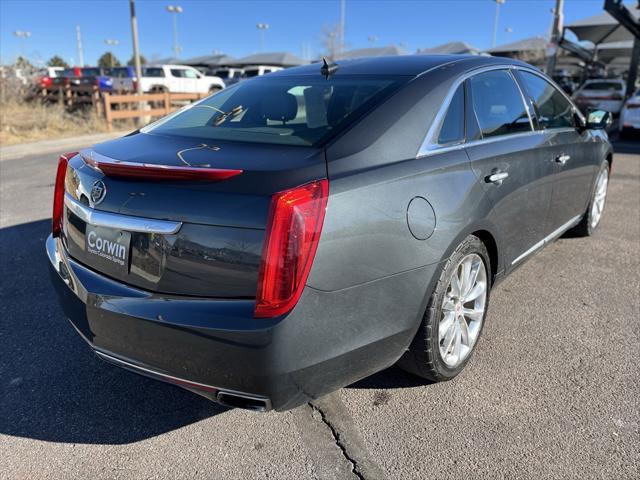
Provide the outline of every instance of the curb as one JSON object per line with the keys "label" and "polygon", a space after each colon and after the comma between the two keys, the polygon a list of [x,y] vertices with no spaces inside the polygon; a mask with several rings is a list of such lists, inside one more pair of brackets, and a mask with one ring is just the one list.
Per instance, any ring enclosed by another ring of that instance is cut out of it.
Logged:
{"label": "curb", "polygon": [[90,146],[94,144],[117,138],[131,132],[128,131],[121,131],[106,133],[85,135],[60,139],[39,141],[8,146],[4,147],[0,147],[0,162],[22,158],[31,155],[38,154],[57,153],[61,154],[71,149],[71,150]]}

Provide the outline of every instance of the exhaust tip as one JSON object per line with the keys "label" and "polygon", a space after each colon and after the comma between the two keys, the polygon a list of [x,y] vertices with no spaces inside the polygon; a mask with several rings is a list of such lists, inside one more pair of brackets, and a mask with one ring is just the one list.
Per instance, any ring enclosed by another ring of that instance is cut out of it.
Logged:
{"label": "exhaust tip", "polygon": [[222,391],[219,391],[215,400],[221,405],[233,408],[239,408],[261,412],[265,412],[271,409],[270,401],[266,398],[247,396],[240,394]]}

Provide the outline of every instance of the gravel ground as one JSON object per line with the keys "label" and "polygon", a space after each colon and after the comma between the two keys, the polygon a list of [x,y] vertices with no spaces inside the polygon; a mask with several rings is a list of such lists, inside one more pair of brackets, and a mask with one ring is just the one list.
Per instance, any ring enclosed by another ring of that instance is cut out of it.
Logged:
{"label": "gravel ground", "polygon": [[62,316],[49,283],[43,244],[50,227],[50,205],[56,160],[54,155],[31,156],[0,162],[0,256],[2,276],[0,312],[0,478],[393,478],[638,478],[640,469],[640,340],[640,143],[618,143],[606,212],[595,238],[562,238],[534,257],[494,290],[487,323],[475,356],[463,374],[449,383],[428,385],[394,367],[291,412],[259,414],[222,408],[181,389],[144,378],[99,362]]}

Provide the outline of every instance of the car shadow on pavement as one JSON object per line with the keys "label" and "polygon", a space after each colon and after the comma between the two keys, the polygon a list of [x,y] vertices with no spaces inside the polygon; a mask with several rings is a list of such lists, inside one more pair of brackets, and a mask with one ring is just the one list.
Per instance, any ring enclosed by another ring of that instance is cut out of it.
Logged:
{"label": "car shadow on pavement", "polygon": [[55,442],[101,444],[126,444],[158,435],[221,413],[227,409],[187,391],[128,372],[100,361],[68,323],[59,307],[50,281],[44,243],[50,229],[50,219],[0,229],[0,270],[2,274],[0,298],[0,434]]}
{"label": "car shadow on pavement", "polygon": [[407,372],[394,365],[384,370],[367,377],[348,386],[347,388],[366,389],[386,389],[409,388],[424,386],[434,383],[428,380],[423,379]]}

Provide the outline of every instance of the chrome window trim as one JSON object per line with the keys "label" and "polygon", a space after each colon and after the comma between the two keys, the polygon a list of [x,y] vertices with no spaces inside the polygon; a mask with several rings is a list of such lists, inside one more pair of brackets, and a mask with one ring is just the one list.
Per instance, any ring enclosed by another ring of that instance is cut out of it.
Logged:
{"label": "chrome window trim", "polygon": [[85,222],[94,226],[118,229],[132,232],[166,234],[174,234],[178,232],[182,226],[182,222],[169,221],[130,216],[100,211],[91,208],[74,199],[74,198],[66,192],[64,202],[66,207]]}
{"label": "chrome window trim", "polygon": [[530,126],[532,131],[536,130],[530,109],[530,102],[528,102],[522,89],[517,79],[510,68],[509,70],[509,75],[517,87],[519,93],[526,112],[528,117]]}
{"label": "chrome window trim", "polygon": [[[523,94],[518,83],[510,71],[515,66],[507,64],[497,64],[478,68],[465,73],[457,78],[450,88],[427,133],[415,158],[426,156],[447,149],[449,152],[451,147],[445,146],[441,146],[437,144],[437,134],[445,117],[453,97],[459,86],[468,79],[479,74],[499,70],[506,70],[511,77],[519,91],[526,111],[529,117],[531,128],[535,131],[532,121],[531,113],[526,102],[524,100]],[[522,133],[531,133],[529,132],[523,132],[516,134],[509,134],[477,140],[460,144],[462,146],[481,141],[488,141],[494,138],[509,138]]]}
{"label": "chrome window trim", "polygon": [[[563,95],[573,108],[575,113],[579,116],[584,123],[586,120],[584,116],[581,111],[577,108],[571,98],[553,80],[545,75],[541,72],[533,68],[518,65],[514,65],[513,68],[517,70],[522,70],[537,76],[546,81],[554,88]],[[574,128],[564,127],[556,127],[556,129],[566,129],[575,130]],[[544,131],[550,131],[555,129],[548,129]]]}
{"label": "chrome window trim", "polygon": [[[427,133],[417,153],[416,158],[458,150],[466,147],[483,143],[488,143],[499,140],[513,138],[525,134],[534,133],[559,133],[563,131],[573,132],[576,128],[560,127],[549,129],[536,129],[533,120],[529,105],[519,84],[513,75],[512,70],[522,70],[538,76],[549,83],[567,99],[583,122],[587,121],[571,99],[552,79],[548,78],[541,72],[531,67],[509,64],[501,64],[482,67],[469,71],[457,78],[450,88]],[[524,132],[513,134],[508,134],[461,143],[453,146],[443,146],[437,144],[437,135],[457,88],[466,80],[476,75],[495,70],[508,70],[520,93],[531,123],[532,132]]]}
{"label": "chrome window trim", "polygon": [[569,229],[576,225],[583,216],[579,215],[574,217],[570,220],[555,230],[538,242],[524,252],[513,260],[511,264],[514,265],[528,256],[541,248],[552,241],[556,238],[560,236]]}

